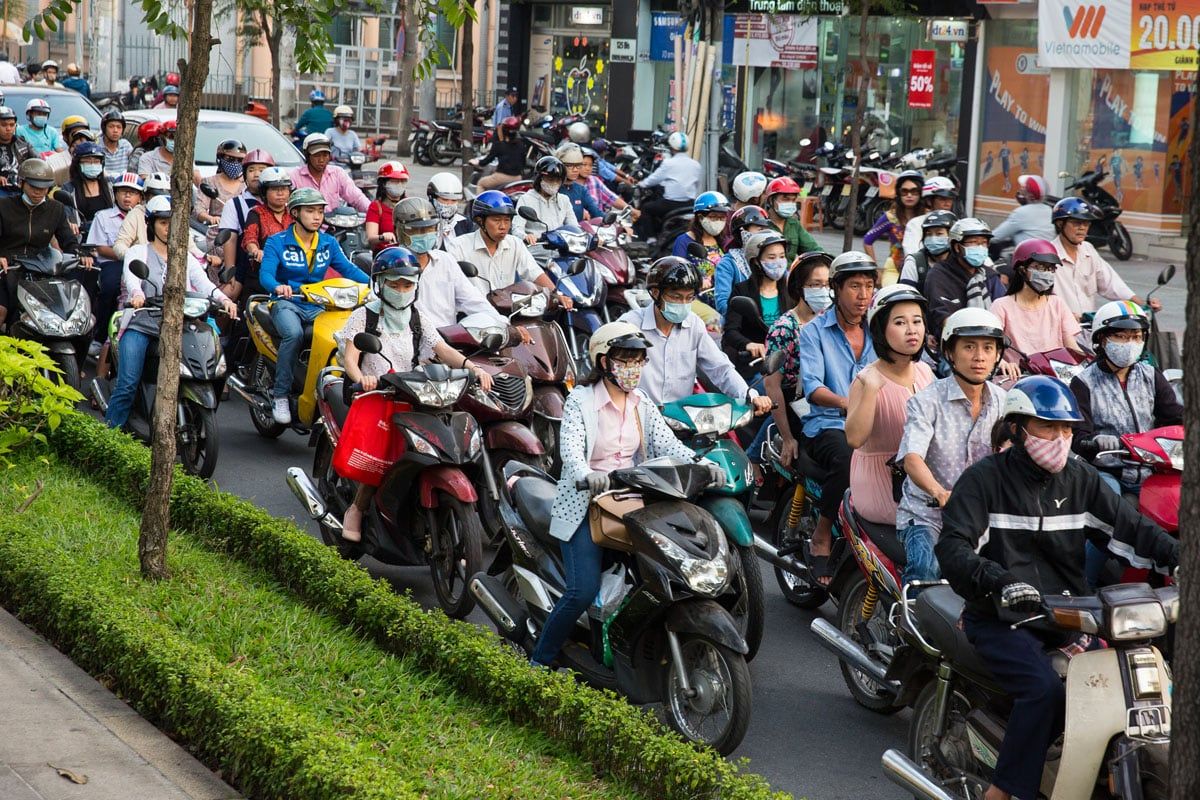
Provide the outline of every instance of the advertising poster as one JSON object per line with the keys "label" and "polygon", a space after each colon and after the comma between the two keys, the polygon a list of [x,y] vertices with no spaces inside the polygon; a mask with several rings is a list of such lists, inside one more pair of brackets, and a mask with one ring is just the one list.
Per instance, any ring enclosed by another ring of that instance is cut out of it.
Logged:
{"label": "advertising poster", "polygon": [[815,69],[818,59],[818,22],[816,18],[790,15],[770,16],[759,14],[740,14],[735,17],[733,32],[732,64],[736,66],[777,67],[788,69]]}
{"label": "advertising poster", "polygon": [[929,109],[933,107],[934,82],[936,50],[919,49],[911,52],[910,68],[908,92],[908,105],[913,108]]}
{"label": "advertising poster", "polygon": [[[1043,67],[1080,68],[1128,68],[1130,60],[1130,36],[1131,0],[1089,0],[1065,2],[1061,0],[1042,0],[1038,6],[1038,64]],[[1140,3],[1146,0],[1133,0]]]}
{"label": "advertising poster", "polygon": [[1200,45],[1200,0],[1132,0],[1132,14],[1129,69],[1188,71],[1197,69],[1197,49]]}
{"label": "advertising poster", "polygon": [[1050,75],[1036,65],[1036,55],[1026,47],[991,47],[987,54],[987,74],[984,79],[985,95],[980,129],[983,133],[979,154],[977,206],[980,211],[1003,214],[1015,207],[1016,178],[1023,173],[1044,171],[1045,136]]}

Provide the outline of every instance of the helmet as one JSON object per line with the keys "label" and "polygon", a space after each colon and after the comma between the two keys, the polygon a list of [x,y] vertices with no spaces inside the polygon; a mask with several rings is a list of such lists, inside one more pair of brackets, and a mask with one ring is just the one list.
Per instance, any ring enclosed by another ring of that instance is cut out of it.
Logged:
{"label": "helmet", "polygon": [[430,201],[424,198],[414,196],[403,199],[398,202],[393,210],[393,217],[395,230],[398,236],[417,231],[435,228],[439,223],[436,213]]}
{"label": "helmet", "polygon": [[745,203],[762,195],[768,184],[767,178],[762,173],[756,172],[743,172],[735,176],[731,184],[732,192],[738,201]]}
{"label": "helmet", "polygon": [[87,142],[94,143],[98,140],[95,133],[89,129],[80,127],[72,130],[68,142],[70,145],[82,139]]}
{"label": "helmet", "polygon": [[321,89],[315,89],[309,92],[309,102],[315,104],[323,104],[326,99],[325,95]]}
{"label": "helmet", "polygon": [[372,282],[402,278],[416,283],[420,275],[420,265],[415,255],[406,247],[393,245],[382,250],[375,256],[371,272]]}
{"label": "helmet", "polygon": [[47,69],[52,69],[58,70],[59,66],[55,60],[48,59],[42,63],[41,67],[43,71]]}
{"label": "helmet", "polygon": [[15,110],[5,105],[0,105],[0,120],[16,120],[17,116]]}
{"label": "helmet", "polygon": [[689,289],[698,293],[701,289],[702,279],[697,267],[689,260],[675,256],[664,256],[653,262],[647,276],[647,289],[659,289],[663,291],[671,289]]}
{"label": "helmet", "polygon": [[1114,301],[1105,304],[1094,314],[1091,330],[1092,341],[1094,348],[1099,349],[1099,341],[1101,336],[1117,330],[1140,330],[1144,332],[1149,330],[1149,319],[1144,309],[1131,301]]}
{"label": "helmet", "polygon": [[218,158],[222,156],[240,156],[244,159],[247,152],[245,145],[241,141],[234,139],[227,139],[219,143],[216,149],[216,155]]}
{"label": "helmet", "polygon": [[42,113],[49,114],[51,111],[51,107],[44,99],[38,98],[33,98],[26,103],[25,112],[27,116],[33,113]]}
{"label": "helmet", "polygon": [[905,182],[915,182],[920,190],[923,192],[926,181],[925,176],[919,170],[905,170],[897,175],[893,184],[898,192],[900,185]]}
{"label": "helmet", "polygon": [[302,207],[315,206],[320,206],[323,210],[326,205],[326,201],[322,194],[316,189],[305,187],[293,191],[289,197],[287,204],[287,208],[290,213]]}
{"label": "helmet", "polygon": [[307,157],[319,152],[332,152],[332,146],[329,137],[322,133],[313,133],[306,136],[303,141],[302,150]]}
{"label": "helmet", "polygon": [[1052,207],[1052,221],[1056,223],[1062,220],[1071,219],[1085,221],[1095,221],[1099,216],[1091,205],[1081,198],[1073,197],[1067,197],[1060,200]]}
{"label": "helmet", "polygon": [[144,182],[136,173],[125,173],[116,177],[113,182],[113,190],[124,188],[132,189],[142,193],[145,191]]}
{"label": "helmet", "polygon": [[1011,263],[1014,270],[1029,266],[1034,262],[1049,265],[1058,265],[1062,263],[1055,247],[1051,242],[1041,239],[1027,239],[1016,247],[1012,256]]}
{"label": "helmet", "polygon": [[388,161],[380,166],[377,175],[377,180],[400,180],[407,181],[410,177],[408,170],[402,162],[398,161]]}
{"label": "helmet", "polygon": [[81,70],[77,63],[72,62],[67,65],[67,72],[69,75],[76,76],[80,75]]}
{"label": "helmet", "polygon": [[944,324],[941,335],[941,345],[944,352],[956,337],[983,337],[997,339],[1003,347],[1008,345],[1003,330],[1003,324],[993,312],[980,308],[964,308],[955,312],[948,317]]}
{"label": "helmet", "polygon": [[787,239],[773,229],[752,234],[747,240],[743,249],[744,254],[748,261],[754,261],[758,260],[763,250],[767,247],[774,244],[787,244]]}
{"label": "helmet", "polygon": [[603,138],[595,138],[592,143],[593,148],[598,154],[602,154],[606,152],[608,148],[608,142]]}
{"label": "helmet", "polygon": [[953,212],[945,210],[935,210],[926,214],[921,226],[923,231],[943,227],[949,229],[959,220]]}
{"label": "helmet", "polygon": [[61,133],[64,139],[68,138],[71,131],[80,128],[87,129],[89,124],[86,118],[80,115],[69,115],[63,119],[60,127]]}
{"label": "helmet", "polygon": [[566,173],[564,163],[558,158],[554,156],[542,156],[535,164],[534,172],[535,174],[535,181],[544,177],[564,179]]}
{"label": "helmet", "polygon": [[957,198],[958,194],[957,190],[953,182],[948,178],[941,176],[934,176],[926,179],[922,189],[922,197],[927,198],[932,197]]}
{"label": "helmet", "polygon": [[[887,342],[886,329],[890,309],[898,304],[908,302],[915,303],[920,307],[923,318],[927,316],[928,306],[926,298],[914,287],[904,284],[896,283],[880,289],[874,296],[866,314],[867,327],[876,355],[890,361],[884,354],[894,352]],[[920,347],[912,360],[919,360],[921,352]]]}
{"label": "helmet", "polygon": [[984,236],[991,240],[992,232],[988,224],[977,218],[966,217],[959,220],[952,225],[949,232],[949,237],[951,241],[960,243],[966,238],[977,236]]}
{"label": "helmet", "polygon": [[680,152],[686,150],[688,146],[688,140],[685,133],[677,131],[670,134],[667,138],[667,145],[669,149],[675,152]]}
{"label": "helmet", "polygon": [[501,126],[508,131],[515,131],[519,129],[521,124],[521,119],[516,116],[510,116],[502,119]]}
{"label": "helmet", "polygon": [[589,125],[585,122],[581,121],[577,121],[567,127],[567,135],[570,140],[577,144],[583,144],[591,141],[591,131]]}
{"label": "helmet", "polygon": [[836,285],[853,274],[866,274],[877,275],[879,269],[874,259],[866,253],[859,251],[847,251],[833,259],[830,265],[830,283]]}
{"label": "helmet", "polygon": [[1042,201],[1048,195],[1048,190],[1046,182],[1043,177],[1036,175],[1020,175],[1017,179],[1018,190],[1023,194],[1027,202],[1037,203]]}
{"label": "helmet", "polygon": [[162,123],[157,120],[149,120],[139,125],[137,129],[137,134],[140,144],[144,146],[153,139],[159,136],[162,132]]}
{"label": "helmet", "polygon": [[73,154],[73,161],[78,162],[87,157],[103,159],[105,153],[104,148],[94,142],[86,141],[78,145]]}
{"label": "helmet", "polygon": [[471,218],[477,220],[491,216],[500,216],[513,217],[516,213],[514,201],[507,195],[497,190],[487,190],[476,196],[471,205]]}
{"label": "helmet", "polygon": [[125,121],[123,113],[118,108],[110,108],[105,111],[101,118],[101,131],[109,122],[119,122],[123,125]]}
{"label": "helmet", "polygon": [[823,251],[808,251],[799,255],[795,261],[795,265],[789,273],[787,287],[788,295],[797,301],[803,297],[803,285],[800,281],[809,277],[802,268],[806,264],[811,261],[820,261],[822,265],[827,267],[833,262],[833,257]]}
{"label": "helmet", "polygon": [[506,91],[506,95],[519,96],[519,89],[515,86],[509,86]]}
{"label": "helmet", "polygon": [[335,120],[343,117],[352,119],[354,115],[353,109],[347,105],[340,105],[335,107],[333,114]]}
{"label": "helmet", "polygon": [[55,185],[54,172],[50,165],[38,158],[30,158],[22,162],[18,171],[18,181],[22,183],[27,182],[37,188],[49,188]]}
{"label": "helmet", "polygon": [[167,86],[173,86],[178,87],[180,84],[180,74],[176,72],[168,72],[165,77],[165,82]]}
{"label": "helmet", "polygon": [[246,153],[243,162],[244,167],[248,167],[253,164],[262,164],[271,167],[275,166],[275,161],[272,155],[265,150],[260,148],[256,148]]}
{"label": "helmet", "polygon": [[583,154],[579,145],[574,143],[565,143],[556,150],[555,155],[564,165],[578,165],[583,163]]}
{"label": "helmet", "polygon": [[146,220],[148,224],[154,219],[165,218],[170,218],[172,211],[172,205],[170,195],[159,195],[150,199],[146,202],[145,209]]}
{"label": "helmet", "polygon": [[641,332],[637,326],[629,322],[615,321],[600,326],[592,335],[589,342],[588,351],[589,363],[598,368],[598,358],[602,355],[606,355],[613,350],[646,350],[652,346]]}
{"label": "helmet", "polygon": [[784,176],[773,180],[768,183],[763,198],[764,205],[769,203],[771,198],[777,194],[800,194],[801,188],[793,178]]}
{"label": "helmet", "polygon": [[176,85],[169,84],[162,90],[163,97],[175,95],[176,96],[180,95],[180,88]]}
{"label": "helmet", "polygon": [[427,186],[427,196],[432,200],[439,198],[461,202],[463,198],[463,186],[460,178],[452,173],[448,172],[440,172],[431,177]]}
{"label": "helmet", "polygon": [[174,134],[177,129],[177,120],[173,119],[163,121],[161,131],[164,135],[168,133]]}
{"label": "helmet", "polygon": [[288,171],[282,168],[274,166],[269,166],[260,174],[259,181],[260,190],[264,192],[268,189],[273,188],[285,187],[290,190],[293,184]]}
{"label": "helmet", "polygon": [[598,159],[598,154],[592,147],[584,145],[580,147],[580,151],[583,158],[590,158],[594,161]]}
{"label": "helmet", "polygon": [[728,214],[731,208],[728,200],[724,194],[714,191],[708,191],[700,194],[695,200],[693,204],[693,213],[723,213]]}
{"label": "helmet", "polygon": [[760,206],[752,205],[747,205],[733,212],[728,221],[728,228],[733,239],[732,246],[735,247],[744,244],[742,234],[745,229],[752,225],[768,228],[771,224],[764,211]]}
{"label": "helmet", "polygon": [[167,194],[171,193],[170,179],[168,173],[158,172],[153,172],[145,179],[144,186],[146,193]]}
{"label": "helmet", "polygon": [[1084,421],[1077,402],[1067,385],[1056,378],[1044,375],[1032,375],[1021,378],[1008,390],[1003,407],[1003,416],[1006,420],[1011,416],[1026,416],[1049,421],[1078,423]]}

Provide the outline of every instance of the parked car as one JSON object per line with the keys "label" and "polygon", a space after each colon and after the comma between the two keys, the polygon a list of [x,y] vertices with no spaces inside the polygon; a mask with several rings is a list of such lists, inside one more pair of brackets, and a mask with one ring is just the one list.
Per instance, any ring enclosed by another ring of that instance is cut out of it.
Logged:
{"label": "parked car", "polygon": [[50,106],[50,115],[49,126],[60,129],[63,118],[74,115],[83,116],[88,122],[91,129],[98,132],[101,117],[101,113],[89,100],[73,90],[25,84],[0,84],[0,91],[5,95],[5,104],[15,110],[20,124],[26,123],[24,109],[29,101],[36,98],[44,99]]}
{"label": "parked car", "polygon": [[[238,113],[203,109],[199,112],[194,163],[202,177],[209,177],[216,172],[215,155],[218,144],[226,139],[236,139],[244,143],[248,150],[259,148],[265,150],[273,156],[278,167],[289,169],[300,166],[303,162],[300,154],[290,140],[268,123],[254,116]],[[125,111],[126,129],[125,135],[136,147],[138,143],[136,132],[139,125],[150,120],[164,121],[176,118],[176,109],[141,109]]]}

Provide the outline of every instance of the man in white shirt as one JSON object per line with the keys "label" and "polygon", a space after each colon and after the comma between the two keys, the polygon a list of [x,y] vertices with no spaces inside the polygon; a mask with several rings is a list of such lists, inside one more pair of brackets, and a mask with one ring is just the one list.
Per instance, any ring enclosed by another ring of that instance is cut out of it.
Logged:
{"label": "man in white shirt", "polygon": [[537,242],[541,233],[567,225],[578,225],[568,196],[560,193],[566,173],[565,164],[555,156],[544,156],[536,162],[532,190],[524,193],[517,202],[517,208],[528,207],[537,214],[539,222],[533,225],[537,233],[527,231],[527,221],[518,214],[513,220],[512,231],[515,236],[522,238],[528,245]]}
{"label": "man in white shirt", "polygon": [[1019,245],[1029,239],[1053,240],[1056,234],[1051,218],[1051,208],[1044,202],[1047,192],[1047,187],[1044,179],[1037,175],[1020,175],[1017,180],[1016,199],[1020,205],[1001,223],[993,231],[993,239],[991,243],[994,252],[999,252],[996,248]]}
{"label": "man in white shirt", "polygon": [[658,231],[662,218],[672,211],[691,204],[700,192],[703,174],[703,169],[699,162],[689,156],[686,151],[688,144],[686,135],[677,131],[668,136],[668,146],[672,151],[672,155],[664,159],[657,169],[638,185],[643,188],[662,187],[663,197],[642,204],[640,209],[642,214],[637,227],[639,235],[646,240],[653,238]]}
{"label": "man in white shirt", "polygon": [[[1086,239],[1091,222],[1099,216],[1091,205],[1077,197],[1066,197],[1054,205],[1052,212],[1053,223],[1058,235],[1052,241],[1062,261],[1057,270],[1054,293],[1060,295],[1076,317],[1096,310],[1095,297],[1099,295],[1109,300],[1129,300],[1143,306],[1143,300],[1138,297]],[[1163,307],[1158,300],[1152,299],[1149,305],[1155,312]]]}
{"label": "man in white shirt", "polygon": [[20,73],[14,65],[10,63],[6,52],[0,52],[0,84],[20,84],[22,81]]}

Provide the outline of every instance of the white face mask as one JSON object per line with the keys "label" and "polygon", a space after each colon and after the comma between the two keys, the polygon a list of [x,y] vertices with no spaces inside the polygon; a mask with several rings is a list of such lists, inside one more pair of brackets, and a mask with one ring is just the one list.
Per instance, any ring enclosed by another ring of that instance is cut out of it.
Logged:
{"label": "white face mask", "polygon": [[562,186],[561,182],[552,182],[544,181],[540,184],[542,193],[548,197],[552,197],[558,193]]}
{"label": "white face mask", "polygon": [[405,193],[406,187],[406,183],[398,181],[390,181],[385,184],[385,190],[389,197],[396,199],[401,198]]}
{"label": "white face mask", "polygon": [[1122,342],[1110,341],[1104,344],[1104,354],[1109,361],[1118,368],[1122,369],[1132,366],[1141,358],[1144,350],[1144,342]]}
{"label": "white face mask", "polygon": [[724,229],[726,224],[724,219],[720,220],[703,218],[701,221],[701,226],[704,231],[710,235],[715,236],[719,235]]}

